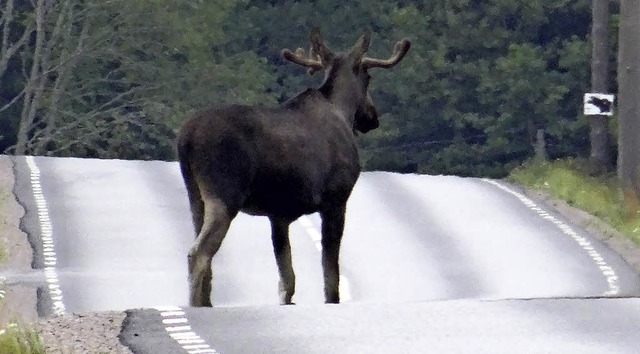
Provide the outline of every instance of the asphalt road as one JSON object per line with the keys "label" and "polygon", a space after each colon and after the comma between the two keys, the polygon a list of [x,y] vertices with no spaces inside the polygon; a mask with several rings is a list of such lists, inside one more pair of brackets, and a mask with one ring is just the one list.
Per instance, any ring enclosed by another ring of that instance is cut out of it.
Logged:
{"label": "asphalt road", "polygon": [[[340,305],[279,307],[275,306],[221,308],[213,309],[186,309],[186,314],[199,336],[210,350],[201,352],[236,353],[402,353],[582,353],[638,353],[638,332],[640,325],[640,299],[613,299],[475,300],[455,300],[385,305],[381,304],[353,303]],[[136,353],[181,353],[181,347],[158,325],[164,318],[155,310],[134,311],[129,316],[124,339]]]}
{"label": "asphalt road", "polygon": [[44,271],[14,276],[13,282],[29,282],[41,286],[40,314],[148,308],[130,311],[123,333],[126,342],[139,353],[202,352],[240,353],[247,352],[411,352],[427,349],[431,352],[507,352],[514,349],[561,349],[556,352],[630,352],[639,346],[640,308],[635,297],[640,291],[640,280],[631,268],[616,254],[580,228],[539,204],[522,196],[515,187],[493,181],[453,177],[363,173],[349,202],[341,259],[344,306],[323,305],[320,258],[317,241],[320,220],[313,214],[291,225],[291,237],[297,281],[296,307],[277,307],[277,273],[270,242],[268,219],[241,215],[235,221],[214,262],[214,309],[187,309],[186,254],[193,236],[185,193],[176,163],[106,160],[38,158],[16,158],[17,196],[27,210],[23,223],[36,250],[35,266]]}

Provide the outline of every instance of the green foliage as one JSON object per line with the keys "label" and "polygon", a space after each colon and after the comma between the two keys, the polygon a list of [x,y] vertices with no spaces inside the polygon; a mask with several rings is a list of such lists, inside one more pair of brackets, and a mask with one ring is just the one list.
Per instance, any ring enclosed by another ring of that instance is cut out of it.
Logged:
{"label": "green foliage", "polygon": [[[276,0],[171,1],[167,0],[106,2],[93,0],[77,4],[91,4],[97,8],[89,38],[96,40],[110,27],[114,39],[81,58],[70,76],[73,88],[59,105],[60,128],[43,136],[33,151],[41,154],[135,158],[171,158],[172,139],[184,118],[197,109],[219,103],[278,104],[309,86],[317,86],[322,78],[307,76],[303,69],[280,58],[281,48],[308,47],[309,28],[318,25],[332,48],[341,49],[350,46],[367,27],[375,33],[368,56],[387,57],[398,39],[411,38],[412,49],[402,63],[392,70],[374,69],[370,92],[381,114],[381,128],[360,138],[364,163],[367,169],[500,177],[533,155],[536,131],[543,128],[547,135],[547,149],[551,158],[588,154],[588,122],[581,114],[582,95],[589,89],[591,0],[392,1]],[[17,60],[0,81],[0,105],[7,102],[21,90],[21,63]],[[0,128],[15,132],[20,111],[13,106],[0,113]],[[39,113],[44,128],[53,94],[46,91]],[[8,133],[3,143],[14,141]],[[612,29],[617,17],[612,15]]]}
{"label": "green foliage", "polygon": [[[533,154],[533,142],[537,129],[543,128],[548,134],[548,149],[551,156],[577,156],[585,153],[587,147],[586,120],[579,120],[580,99],[588,84],[589,60],[586,38],[589,25],[589,7],[586,1],[527,2],[495,1],[481,3],[469,1],[437,1],[418,5],[410,4],[396,10],[392,16],[415,43],[407,61],[388,74],[389,82],[384,83],[385,89],[398,95],[389,108],[397,118],[394,128],[400,132],[393,140],[367,137],[363,148],[395,150],[394,146],[421,146],[405,150],[405,155],[421,172],[471,175],[504,176],[510,169]],[[564,26],[562,20],[573,26]]]}
{"label": "green foliage", "polygon": [[542,163],[528,162],[513,170],[509,175],[509,179],[527,187],[543,190],[554,197],[564,200],[571,205],[588,212],[604,221],[628,236],[640,245],[640,219],[628,220],[626,211],[617,178],[613,176],[607,177],[593,177],[588,174],[586,163],[573,159],[566,159]]}
{"label": "green foliage", "polygon": [[45,353],[44,347],[37,333],[32,330],[19,327],[15,325],[11,325],[6,329],[0,330],[0,353],[25,354],[36,354]]}
{"label": "green foliage", "polygon": [[[19,98],[20,89],[27,88],[26,82],[0,99],[0,107],[15,98],[13,105],[0,114],[0,121],[7,121],[8,130],[16,135],[21,105],[30,104],[36,108],[36,118],[28,137],[27,153],[48,155],[111,158],[168,159],[173,158],[173,137],[182,120],[193,111],[215,103],[241,102],[246,103],[275,103],[275,97],[267,93],[266,86],[273,81],[266,60],[250,51],[219,54],[228,41],[222,27],[230,20],[228,15],[239,1],[233,0],[211,2],[193,1],[176,2],[163,0],[145,1],[85,1],[69,0],[76,5],[66,8],[67,1],[53,6],[48,17],[45,46],[52,51],[50,62],[43,57],[43,69],[51,72],[51,80],[46,82],[38,100],[26,103]],[[29,71],[32,61],[14,61],[5,75],[0,80],[5,81],[15,72]],[[5,136],[5,141],[0,140],[0,149],[4,151],[8,144],[17,141],[13,136]],[[55,25],[59,22],[71,29],[56,37]],[[29,47],[21,55],[27,58],[36,55],[35,48]],[[64,16],[65,11],[74,11],[75,16]]]}

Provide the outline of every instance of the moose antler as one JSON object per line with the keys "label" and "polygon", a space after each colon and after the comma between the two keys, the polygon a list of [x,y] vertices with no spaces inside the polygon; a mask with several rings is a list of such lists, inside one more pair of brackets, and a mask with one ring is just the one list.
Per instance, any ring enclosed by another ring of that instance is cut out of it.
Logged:
{"label": "moose antler", "polygon": [[332,60],[334,54],[327,46],[322,37],[321,31],[317,26],[311,29],[310,37],[311,47],[308,59],[305,55],[303,48],[299,48],[293,53],[287,49],[282,50],[282,55],[285,59],[308,68],[308,72],[311,76],[316,72],[324,68],[326,64]]}
{"label": "moose antler", "polygon": [[368,58],[366,57],[362,59],[361,64],[363,68],[372,68],[376,67],[383,68],[390,68],[394,66],[401,61],[408,51],[411,45],[411,41],[404,39],[395,44],[392,56],[388,59],[385,60],[381,59]]}
{"label": "moose antler", "polygon": [[320,70],[324,68],[320,55],[318,55],[315,59],[311,57],[305,57],[304,49],[299,48],[294,52],[296,53],[292,52],[288,49],[283,49],[281,53],[283,57],[287,60],[297,64],[308,68],[308,73],[311,75]]}

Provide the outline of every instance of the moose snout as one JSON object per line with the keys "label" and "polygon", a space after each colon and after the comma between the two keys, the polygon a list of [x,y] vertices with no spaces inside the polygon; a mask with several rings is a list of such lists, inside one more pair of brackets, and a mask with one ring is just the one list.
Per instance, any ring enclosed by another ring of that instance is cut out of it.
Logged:
{"label": "moose snout", "polygon": [[371,105],[366,105],[360,108],[356,111],[354,128],[358,131],[365,133],[369,132],[371,130],[378,128],[379,126],[378,114],[375,106]]}

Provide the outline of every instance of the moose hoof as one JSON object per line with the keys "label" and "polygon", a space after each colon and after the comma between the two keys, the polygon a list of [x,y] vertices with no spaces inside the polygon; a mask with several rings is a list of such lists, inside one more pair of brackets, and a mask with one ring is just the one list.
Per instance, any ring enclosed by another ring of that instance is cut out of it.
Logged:
{"label": "moose hoof", "polygon": [[281,296],[280,303],[282,305],[294,305],[295,303],[293,302],[291,297],[286,298],[282,298]]}

